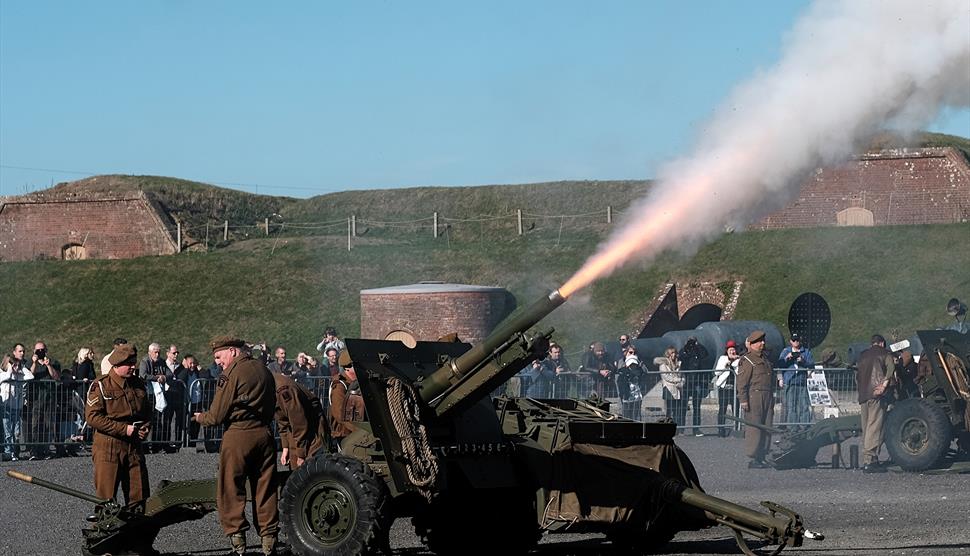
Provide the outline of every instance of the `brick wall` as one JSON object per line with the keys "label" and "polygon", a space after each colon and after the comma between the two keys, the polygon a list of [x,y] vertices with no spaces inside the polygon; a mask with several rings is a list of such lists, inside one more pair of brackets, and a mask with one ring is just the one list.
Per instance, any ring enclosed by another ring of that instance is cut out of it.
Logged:
{"label": "brick wall", "polygon": [[846,164],[836,167],[818,169],[802,188],[796,200],[751,227],[758,229],[825,226],[838,226],[838,213],[851,208],[859,208],[871,212],[873,225],[950,223],[970,221],[970,166],[960,151],[947,147],[937,148],[889,150],[863,155]]}
{"label": "brick wall", "polygon": [[156,205],[150,202],[144,194],[136,193],[122,198],[93,197],[81,199],[48,199],[41,196],[9,198],[0,205],[0,260],[8,261],[47,258],[61,259],[65,248],[70,245],[82,245],[85,258],[100,259],[113,259],[177,253],[174,234],[167,229],[164,217]]}
{"label": "brick wall", "polygon": [[475,344],[480,341],[515,308],[514,300],[510,303],[511,296],[505,290],[495,289],[485,292],[421,293],[385,293],[361,295],[361,338],[384,339],[391,331],[406,330],[418,340],[435,340],[449,333],[456,332],[462,341]]}

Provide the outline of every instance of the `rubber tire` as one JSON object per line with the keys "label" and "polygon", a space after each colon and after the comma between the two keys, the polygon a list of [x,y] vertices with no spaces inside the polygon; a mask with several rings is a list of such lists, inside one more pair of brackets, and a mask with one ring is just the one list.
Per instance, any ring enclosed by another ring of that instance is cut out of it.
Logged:
{"label": "rubber tire", "polygon": [[[283,489],[279,503],[281,526],[291,552],[298,556],[348,556],[389,552],[388,532],[393,520],[389,508],[389,497],[386,485],[367,465],[360,461],[349,457],[323,453],[315,456],[291,474]],[[346,535],[332,542],[322,539],[313,533],[306,518],[304,505],[312,503],[312,499],[306,499],[322,482],[330,492],[336,491],[353,501],[352,522]]]}
{"label": "rubber tire", "polygon": [[[905,399],[896,403],[886,417],[884,425],[884,441],[893,462],[906,471],[922,471],[930,468],[937,464],[947,452],[953,437],[952,426],[943,409],[929,401],[922,399]],[[921,442],[913,434],[914,429],[926,436]]]}

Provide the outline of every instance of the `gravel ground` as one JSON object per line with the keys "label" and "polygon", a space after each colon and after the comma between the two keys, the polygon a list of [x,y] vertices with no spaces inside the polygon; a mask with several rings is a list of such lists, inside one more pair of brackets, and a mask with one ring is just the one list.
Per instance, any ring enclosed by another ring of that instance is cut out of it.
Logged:
{"label": "gravel ground", "polygon": [[[800,512],[806,528],[826,534],[825,541],[806,541],[805,547],[784,550],[784,554],[847,555],[917,554],[922,555],[970,555],[970,475],[893,473],[864,475],[859,471],[826,468],[784,471],[747,469],[740,439],[678,437],[678,443],[691,458],[708,493],[753,508],[766,499]],[[4,533],[0,538],[0,554],[23,555],[79,554],[83,517],[91,510],[89,503],[5,477],[1,479],[0,515]],[[166,554],[212,555],[224,553],[227,546],[213,513],[201,520],[163,529],[154,546]],[[0,470],[14,469],[91,493],[91,459],[81,457],[46,461],[2,463]],[[217,466],[216,455],[184,453],[147,456],[152,485],[163,479],[177,480],[214,477]],[[702,531],[678,533],[664,554],[740,554],[729,529],[718,527]],[[591,535],[555,535],[544,537],[537,553],[545,555],[593,555],[601,553],[601,539]],[[392,530],[392,546],[399,555],[426,554],[406,520],[398,520]],[[829,451],[823,448],[818,460],[829,460]]]}

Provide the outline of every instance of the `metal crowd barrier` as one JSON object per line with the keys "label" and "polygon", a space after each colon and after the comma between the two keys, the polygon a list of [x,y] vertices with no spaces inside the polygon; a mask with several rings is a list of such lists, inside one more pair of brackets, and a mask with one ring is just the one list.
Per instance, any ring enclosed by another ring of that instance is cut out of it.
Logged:
{"label": "metal crowd barrier", "polygon": [[[79,455],[89,450],[94,436],[84,420],[87,392],[92,382],[75,380],[28,380],[13,383],[14,391],[20,389],[23,393],[19,400],[14,394],[8,400],[0,401],[0,444],[5,459],[45,459],[50,457]],[[143,444],[148,452],[173,452],[183,448],[196,448],[211,452],[218,451],[224,427],[201,427],[190,419],[193,413],[207,410],[215,394],[216,378],[198,378],[185,385],[179,381],[167,381],[167,390],[160,396],[154,394],[152,382],[147,383],[147,398],[152,417],[152,432]],[[325,416],[329,411],[330,376],[304,376],[296,379],[320,399]]]}
{"label": "metal crowd barrier", "polygon": [[[726,388],[716,388],[712,383],[714,370],[680,371],[684,378],[681,400],[666,399],[659,372],[645,372],[638,386],[639,393],[620,398],[617,382],[586,372],[561,373],[556,379],[541,385],[531,384],[528,377],[521,375],[511,378],[496,394],[542,398],[585,398],[594,393],[611,404],[611,412],[639,421],[650,422],[669,417],[676,422],[681,433],[727,435],[740,429],[736,422],[726,419],[724,415],[737,415],[738,409],[733,381]],[[89,448],[93,436],[84,421],[85,400],[90,381],[29,380],[22,383],[23,398],[18,400],[15,395],[0,403],[0,438],[5,459],[30,457],[39,458],[80,454]],[[152,433],[144,444],[149,452],[172,452],[185,448],[203,449],[211,452],[218,451],[223,432],[222,427],[201,427],[189,419],[193,413],[207,410],[215,393],[216,379],[200,377],[187,384],[169,381],[166,393],[160,398],[153,393],[152,383],[148,383],[148,399],[152,416]],[[810,411],[807,419],[792,419],[786,407],[784,388],[776,391],[773,422],[776,427],[807,426],[830,415],[859,414],[855,374],[851,368],[814,369],[825,373],[824,396],[817,381],[808,388]],[[306,376],[296,379],[319,398],[326,414],[329,410],[330,376]],[[775,369],[776,375],[785,370]]]}
{"label": "metal crowd barrier", "polygon": [[[671,418],[676,422],[681,433],[726,436],[741,430],[741,425],[723,415],[739,416],[734,379],[724,387],[719,389],[712,383],[716,370],[679,370],[683,378],[680,400],[673,400],[665,394],[659,372],[646,371],[639,385],[640,403],[628,396],[620,400],[616,381],[605,380],[594,374],[586,372],[560,373],[555,379],[536,386],[524,373],[513,377],[496,394],[502,393],[512,396],[527,396],[542,399],[585,398],[593,393],[610,402],[612,413],[644,422],[654,422],[662,418]],[[786,408],[785,389],[776,387],[773,424],[780,427],[809,426],[814,422],[829,416],[859,414],[855,370],[842,368],[811,369],[811,373],[823,373],[826,380],[813,379],[810,384],[801,385],[809,405],[808,414],[793,412]],[[775,369],[775,376],[782,374],[785,369]]]}

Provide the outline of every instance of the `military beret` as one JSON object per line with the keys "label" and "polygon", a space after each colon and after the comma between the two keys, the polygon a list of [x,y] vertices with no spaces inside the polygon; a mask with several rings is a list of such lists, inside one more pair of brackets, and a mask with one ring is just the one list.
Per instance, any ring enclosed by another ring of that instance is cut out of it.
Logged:
{"label": "military beret", "polygon": [[747,343],[755,343],[759,341],[764,339],[766,334],[763,330],[754,330],[747,338]]}
{"label": "military beret", "polygon": [[209,344],[213,353],[222,349],[230,347],[234,347],[241,348],[245,346],[245,342],[242,340],[232,336],[224,335],[222,336],[217,336],[212,339]]}
{"label": "military beret", "polygon": [[135,347],[129,344],[120,344],[122,345],[115,346],[108,358],[108,362],[113,366],[119,366],[123,364],[134,364],[137,360],[137,351]]}
{"label": "military beret", "polygon": [[341,367],[349,367],[353,366],[353,362],[348,352],[345,348],[339,355],[338,360],[338,365]]}

